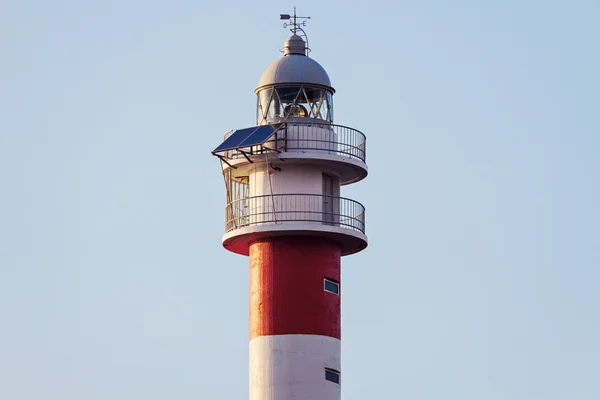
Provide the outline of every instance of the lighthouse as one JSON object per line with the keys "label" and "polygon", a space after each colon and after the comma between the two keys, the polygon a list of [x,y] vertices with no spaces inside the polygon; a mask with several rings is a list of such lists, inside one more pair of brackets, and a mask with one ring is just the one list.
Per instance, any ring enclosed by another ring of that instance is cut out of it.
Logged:
{"label": "lighthouse", "polygon": [[283,14],[284,27],[290,27],[292,35],[283,43],[283,55],[267,67],[261,75],[256,90],[256,123],[252,126],[229,131],[212,153],[219,158],[226,188],[225,229],[221,244],[229,251],[249,257],[249,400],[340,400],[343,381],[341,357],[341,257],[359,252],[367,247],[365,228],[365,207],[356,200],[342,197],[341,187],[363,180],[367,175],[365,134],[356,129],[334,123],[334,88],[325,69],[309,55],[308,39],[302,27],[306,24],[295,12],[293,16]]}

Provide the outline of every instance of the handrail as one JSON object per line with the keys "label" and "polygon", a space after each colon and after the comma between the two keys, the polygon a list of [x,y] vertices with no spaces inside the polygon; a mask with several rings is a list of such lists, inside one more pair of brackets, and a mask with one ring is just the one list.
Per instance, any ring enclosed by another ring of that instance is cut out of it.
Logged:
{"label": "handrail", "polygon": [[[327,123],[313,122],[294,122],[286,122],[265,145],[267,149],[279,151],[304,151],[308,150],[313,151],[325,152],[359,160],[366,163],[366,136],[360,131],[346,126]],[[246,157],[238,151],[228,151],[224,156],[230,159]],[[253,149],[254,153],[262,153],[265,149],[261,148]],[[229,131],[224,136],[225,140],[235,131]]]}
{"label": "handrail", "polygon": [[347,198],[314,194],[276,194],[274,195],[264,195],[241,198],[226,205],[226,232],[243,227],[262,225],[271,225],[299,222],[336,226],[365,233],[365,208],[361,203]]}

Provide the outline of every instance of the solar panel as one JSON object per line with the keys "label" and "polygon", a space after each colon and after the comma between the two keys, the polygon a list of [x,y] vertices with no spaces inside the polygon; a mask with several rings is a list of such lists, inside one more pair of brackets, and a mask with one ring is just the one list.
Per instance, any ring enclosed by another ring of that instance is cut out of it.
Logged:
{"label": "solar panel", "polygon": [[212,152],[214,153],[253,146],[262,145],[276,132],[280,125],[263,125],[237,130]]}
{"label": "solar panel", "polygon": [[218,152],[235,149],[239,147],[240,144],[244,141],[255,131],[256,131],[257,127],[251,127],[253,128],[248,128],[234,131],[234,133],[228,137],[225,141],[214,150],[213,153]]}
{"label": "solar panel", "polygon": [[259,145],[264,144],[274,133],[276,129],[271,125],[264,125],[258,127],[247,139],[242,142],[240,147],[243,146],[243,147]]}

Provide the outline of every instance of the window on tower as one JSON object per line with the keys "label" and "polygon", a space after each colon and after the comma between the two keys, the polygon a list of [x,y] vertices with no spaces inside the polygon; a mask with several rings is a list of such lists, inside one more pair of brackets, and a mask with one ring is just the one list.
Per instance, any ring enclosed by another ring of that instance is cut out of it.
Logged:
{"label": "window on tower", "polygon": [[325,379],[328,381],[338,384],[340,384],[340,372],[336,370],[328,368],[325,368]]}
{"label": "window on tower", "polygon": [[333,293],[337,295],[339,295],[339,282],[335,281],[331,279],[325,278],[324,281],[324,290],[327,292]]}

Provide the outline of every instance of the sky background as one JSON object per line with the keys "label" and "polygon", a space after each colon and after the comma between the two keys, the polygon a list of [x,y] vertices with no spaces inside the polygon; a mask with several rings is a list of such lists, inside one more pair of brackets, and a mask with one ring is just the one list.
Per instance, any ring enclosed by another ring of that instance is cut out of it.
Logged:
{"label": "sky background", "polygon": [[[356,128],[367,134],[369,177],[341,193],[366,205],[369,249],[343,259],[342,342],[343,399],[478,400],[596,400],[600,398],[600,156],[600,3],[596,1],[424,1],[398,2],[372,0],[359,3],[308,1],[298,4],[298,14],[312,16],[306,28],[315,59],[328,71],[335,89],[335,122]],[[210,155],[226,131],[255,123],[255,87],[262,72],[276,58],[289,32],[280,25],[279,13],[292,13],[294,3],[286,1],[1,1],[0,5],[0,399],[17,400],[245,399],[248,395],[248,259],[225,251],[219,242],[224,231],[225,190],[217,158]]]}

